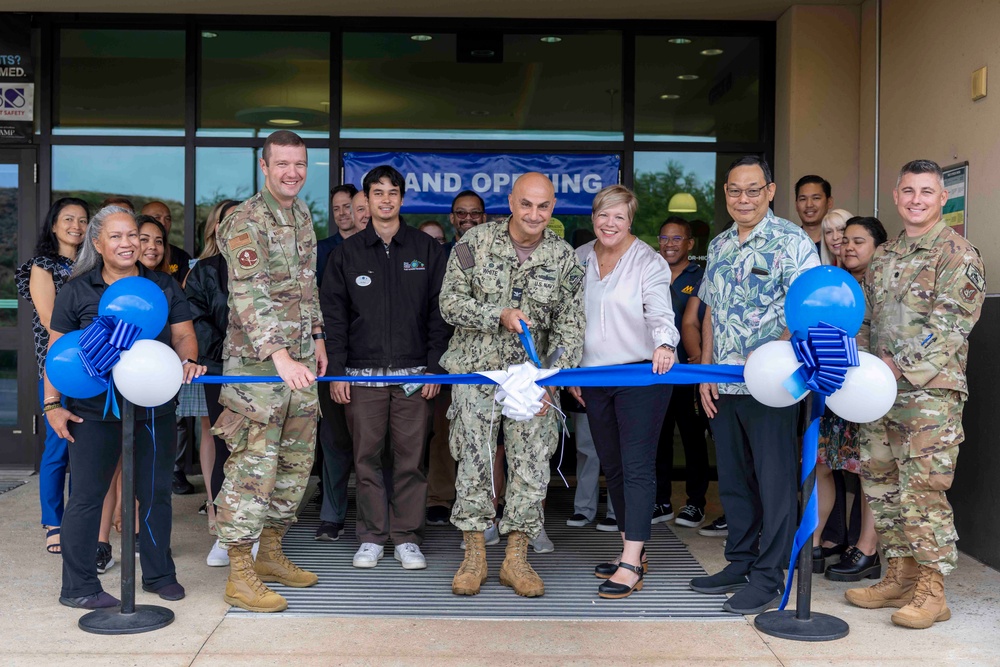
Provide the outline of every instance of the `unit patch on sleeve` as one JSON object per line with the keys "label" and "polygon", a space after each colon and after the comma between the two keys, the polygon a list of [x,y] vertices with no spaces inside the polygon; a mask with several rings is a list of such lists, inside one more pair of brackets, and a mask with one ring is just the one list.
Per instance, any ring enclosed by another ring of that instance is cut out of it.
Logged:
{"label": "unit patch on sleeve", "polygon": [[986,287],[985,279],[980,271],[975,265],[971,263],[967,265],[966,275],[971,283],[973,284],[978,291],[983,292],[985,291]]}
{"label": "unit patch on sleeve", "polygon": [[228,241],[228,246],[232,251],[251,244],[252,240],[250,235],[248,232],[244,232],[235,236]]}
{"label": "unit patch on sleeve", "polygon": [[255,268],[259,263],[259,257],[257,252],[253,249],[247,248],[238,253],[237,258],[240,265],[243,269],[248,270]]}

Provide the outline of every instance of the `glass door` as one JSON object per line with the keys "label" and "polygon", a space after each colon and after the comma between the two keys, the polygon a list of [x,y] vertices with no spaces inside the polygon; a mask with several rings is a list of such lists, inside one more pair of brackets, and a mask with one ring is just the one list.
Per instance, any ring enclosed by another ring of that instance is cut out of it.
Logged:
{"label": "glass door", "polygon": [[35,152],[33,148],[13,149],[0,148],[0,468],[35,467],[40,456],[42,439],[37,432],[44,431],[38,409],[37,368],[33,348],[31,305],[18,299],[15,277],[17,266],[30,257],[34,247],[36,233],[36,179]]}

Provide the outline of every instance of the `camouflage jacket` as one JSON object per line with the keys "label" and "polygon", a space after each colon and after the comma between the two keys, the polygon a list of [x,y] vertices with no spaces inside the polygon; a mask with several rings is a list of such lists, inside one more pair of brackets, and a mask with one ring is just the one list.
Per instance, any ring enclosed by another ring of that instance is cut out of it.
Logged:
{"label": "camouflage jacket", "polygon": [[517,334],[510,332],[500,324],[500,315],[504,308],[520,308],[534,324],[531,333],[541,361],[561,346],[564,350],[555,367],[572,368],[579,364],[582,354],[585,320],[582,285],[584,272],[571,246],[549,230],[527,260],[520,267],[508,231],[509,219],[480,225],[469,230],[451,252],[440,294],[440,311],[446,321],[455,326],[455,333],[441,361],[443,367],[453,373],[503,369],[512,364],[526,362],[527,356]]}
{"label": "camouflage jacket", "polygon": [[920,237],[909,238],[904,232],[875,251],[863,283],[866,300],[866,316],[858,337],[859,348],[878,356],[889,355],[902,373],[899,383],[899,391],[910,391],[919,388],[956,390],[967,397],[968,389],[966,379],[968,336],[979,317],[985,296],[984,266],[978,250],[941,221]]}
{"label": "camouflage jacket", "polygon": [[316,239],[308,209],[298,198],[290,209],[283,210],[265,187],[260,192],[238,206],[219,226],[216,239],[229,267],[230,282],[228,327],[223,352],[223,358],[236,357],[263,361],[284,347],[294,359],[304,359],[314,355],[314,342],[310,334],[314,328],[323,326],[316,283]]}

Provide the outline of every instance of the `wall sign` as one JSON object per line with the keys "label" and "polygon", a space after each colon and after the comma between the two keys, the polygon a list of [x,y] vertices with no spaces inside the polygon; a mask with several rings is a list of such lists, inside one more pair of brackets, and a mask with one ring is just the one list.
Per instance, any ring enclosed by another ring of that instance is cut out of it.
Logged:
{"label": "wall sign", "polygon": [[34,75],[31,48],[30,20],[26,14],[0,14],[0,143],[21,143],[30,142],[33,137],[33,125]]}
{"label": "wall sign", "polygon": [[545,174],[553,182],[557,201],[555,215],[590,214],[593,198],[603,187],[619,183],[620,157],[616,154],[531,154],[350,152],[344,154],[344,182],[361,187],[365,174],[376,166],[388,164],[400,171],[405,178],[404,213],[450,213],[452,201],[457,193],[464,190],[473,190],[484,198],[487,212],[496,214],[509,212],[508,197],[513,183],[520,174],[535,171]]}
{"label": "wall sign", "polygon": [[967,216],[968,204],[967,200],[969,163],[965,162],[960,164],[947,167],[943,169],[944,188],[948,193],[948,199],[943,208],[943,218],[950,227],[967,238]]}

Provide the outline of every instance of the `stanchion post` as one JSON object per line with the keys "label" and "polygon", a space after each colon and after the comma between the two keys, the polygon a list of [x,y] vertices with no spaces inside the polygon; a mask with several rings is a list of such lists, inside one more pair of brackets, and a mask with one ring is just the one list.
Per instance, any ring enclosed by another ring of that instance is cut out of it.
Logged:
{"label": "stanchion post", "polygon": [[130,401],[123,399],[122,418],[122,519],[123,523],[121,559],[121,607],[95,610],[81,617],[78,624],[81,629],[88,632],[105,635],[136,634],[159,629],[173,622],[175,614],[169,609],[161,606],[135,604],[135,535],[134,528],[136,524],[135,509],[135,459],[134,455],[135,431],[135,408]]}

